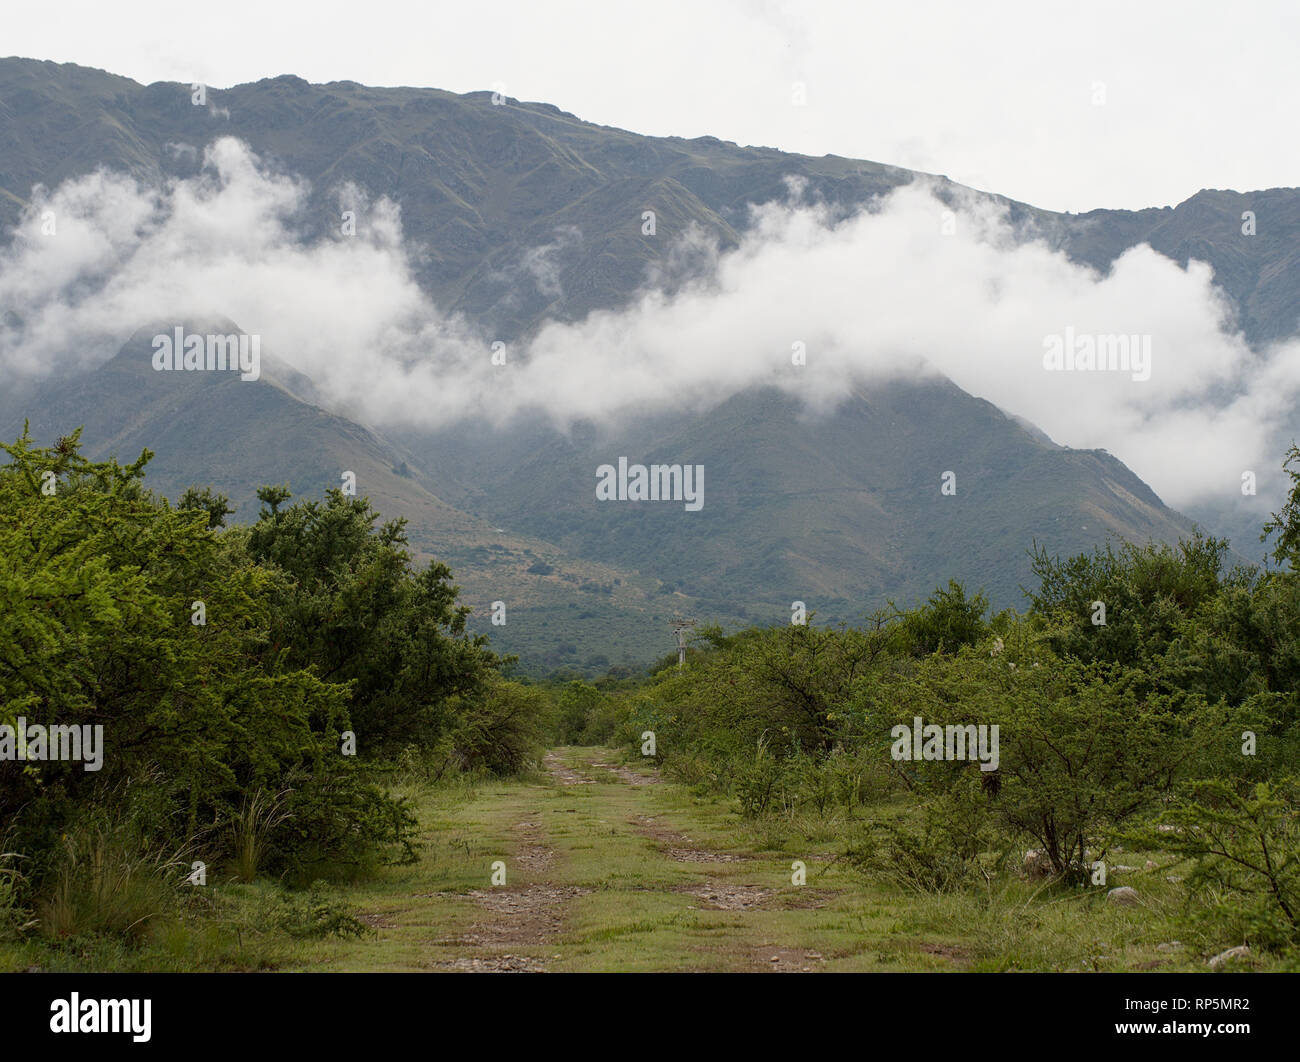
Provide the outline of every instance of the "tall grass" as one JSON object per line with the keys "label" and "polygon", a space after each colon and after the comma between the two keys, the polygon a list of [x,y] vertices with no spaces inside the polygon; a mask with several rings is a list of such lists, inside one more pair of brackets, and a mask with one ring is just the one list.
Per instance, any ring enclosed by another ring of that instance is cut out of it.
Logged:
{"label": "tall grass", "polygon": [[143,842],[133,822],[102,819],[76,825],[62,839],[61,848],[49,888],[36,905],[39,924],[46,935],[59,939],[99,933],[134,940],[143,935],[153,920],[175,908],[177,887],[188,867],[184,852],[167,853]]}
{"label": "tall grass", "polygon": [[0,939],[29,928],[33,923],[27,921],[24,907],[21,901],[22,888],[26,883],[26,878],[17,867],[17,861],[22,858],[18,853],[8,852],[0,852]]}
{"label": "tall grass", "polygon": [[256,880],[258,870],[265,856],[272,833],[288,816],[285,807],[290,791],[286,790],[273,794],[260,788],[242,800],[239,811],[232,816],[233,863],[235,876],[240,882],[251,883]]}

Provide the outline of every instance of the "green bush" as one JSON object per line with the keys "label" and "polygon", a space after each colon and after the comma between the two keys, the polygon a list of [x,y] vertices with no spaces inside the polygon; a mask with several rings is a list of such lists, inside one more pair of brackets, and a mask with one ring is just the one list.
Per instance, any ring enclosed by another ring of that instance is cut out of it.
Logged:
{"label": "green bush", "polygon": [[782,805],[787,781],[785,766],[771,751],[764,740],[760,738],[756,745],[755,753],[750,761],[736,767],[732,783],[743,814],[754,818]]}
{"label": "green bush", "polygon": [[286,507],[288,488],[264,487],[258,492],[264,508],[246,536],[246,551],[255,562],[284,575],[270,614],[271,647],[265,659],[276,667],[313,668],[333,683],[348,684],[351,728],[357,733],[363,756],[376,757],[396,752],[410,743],[432,746],[463,723],[457,709],[482,694],[500,661],[488,650],[486,636],[467,634],[468,607],[457,604],[458,591],[446,566],[435,561],[417,572],[409,554],[404,519],[375,526],[379,518],[367,499],[347,496],[337,489],[328,491],[324,503],[304,499]]}
{"label": "green bush", "polygon": [[605,700],[605,696],[593,686],[581,681],[570,681],[556,692],[556,727],[555,738],[560,745],[598,744],[598,741],[589,740],[588,735],[593,723],[593,717]]}
{"label": "green bush", "polygon": [[1162,848],[1194,863],[1187,885],[1191,892],[1214,898],[1199,911],[1197,919],[1216,928],[1222,940],[1247,941],[1281,951],[1300,942],[1300,780],[1287,776],[1274,782],[1245,783],[1218,779],[1194,781],[1183,787],[1160,816],[1155,828],[1131,832],[1130,843]]}
{"label": "green bush", "polygon": [[518,774],[539,759],[553,725],[551,701],[541,688],[499,678],[487,683],[480,694],[467,700],[460,708],[463,720],[454,736],[455,747],[463,768],[470,770],[482,769],[500,775]]}
{"label": "green bush", "polygon": [[938,651],[954,652],[964,646],[976,644],[985,638],[990,630],[984,618],[988,608],[988,600],[979,594],[967,599],[964,587],[955,580],[950,580],[947,588],[938,588],[923,606],[909,613],[902,614],[902,635],[914,655],[928,655]]}
{"label": "green bush", "polygon": [[[488,688],[497,662],[479,639],[464,636],[464,610],[443,566],[411,569],[400,523],[376,529],[369,503],[332,494],[326,503],[281,507],[287,496],[271,488],[257,526],[221,530],[230,507],[208,490],[191,489],[176,508],[150,494],[143,482],[149,451],[130,465],[84,459],[77,432],[51,448],[35,447],[27,435],[3,448],[9,460],[0,470],[0,643],[0,724],[102,724],[105,752],[98,772],[69,761],[0,762],[0,819],[23,876],[4,872],[6,907],[30,906],[57,935],[86,931],[118,934],[143,923],[165,893],[149,869],[158,853],[202,841],[205,860],[232,859],[244,880],[264,869],[301,878],[327,866],[351,869],[410,856],[414,822],[406,806],[363,777],[354,761],[339,752],[343,731],[356,732],[362,754],[380,754],[399,733],[430,749],[448,749],[454,734],[479,734],[495,756],[469,743],[469,755],[517,765],[516,747],[546,722],[513,718]],[[132,825],[140,850],[103,825],[97,812]],[[256,794],[286,792],[281,810],[272,812]]]}
{"label": "green bush", "polygon": [[326,881],[315,881],[304,893],[274,894],[265,917],[267,923],[297,939],[320,939],[329,937],[360,938],[374,933],[373,929],[357,918],[350,906],[330,896]]}
{"label": "green bush", "polygon": [[268,867],[284,876],[289,883],[300,884],[324,876],[350,876],[377,864],[408,864],[417,861],[414,839],[418,823],[405,800],[393,798],[365,778],[361,768],[353,766],[345,769],[292,774],[287,777],[288,788],[276,825],[270,831],[267,845]]}

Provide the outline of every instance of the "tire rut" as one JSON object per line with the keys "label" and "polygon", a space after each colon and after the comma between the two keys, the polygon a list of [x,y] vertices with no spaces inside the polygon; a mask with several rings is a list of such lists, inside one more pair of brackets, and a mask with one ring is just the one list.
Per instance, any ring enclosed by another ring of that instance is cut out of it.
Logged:
{"label": "tire rut", "polygon": [[[438,964],[440,968],[470,972],[545,972],[548,960],[530,953],[543,949],[563,931],[566,904],[574,897],[592,891],[581,887],[560,885],[543,880],[515,886],[507,885],[472,890],[468,894],[488,917],[473,923],[467,932],[445,943],[474,949],[478,954],[462,955]],[[515,872],[530,878],[544,875],[556,864],[556,852],[545,840],[540,822],[530,818],[517,822],[512,829],[517,838],[512,857],[507,862],[507,883]],[[562,787],[584,783],[575,773],[563,766],[552,752],[543,761],[552,779]]]}

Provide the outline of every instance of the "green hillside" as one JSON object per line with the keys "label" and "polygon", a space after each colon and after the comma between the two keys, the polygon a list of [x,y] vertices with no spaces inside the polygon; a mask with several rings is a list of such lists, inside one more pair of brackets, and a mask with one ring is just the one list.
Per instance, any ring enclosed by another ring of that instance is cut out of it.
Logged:
{"label": "green hillside", "polygon": [[[894,600],[913,604],[951,575],[987,590],[996,606],[1022,605],[1019,587],[1029,581],[1028,552],[1035,540],[1053,551],[1072,553],[1115,535],[1138,541],[1174,541],[1191,531],[1191,523],[1170,510],[1131,472],[1107,453],[1060,448],[944,380],[861,387],[831,416],[811,420],[796,399],[770,389],[737,396],[702,417],[655,418],[613,429],[524,434],[519,452],[476,457],[476,437],[440,435],[433,446],[441,453],[455,453],[462,482],[437,482],[438,492],[558,544],[571,553],[655,573],[670,586],[716,607],[724,602],[754,622],[788,622],[792,601],[802,600],[826,619],[849,619]],[[701,463],[705,469],[705,506],[690,513],[681,502],[597,501],[596,468],[624,456],[632,463]],[[943,472],[956,473],[956,494],[941,494]]]}
{"label": "green hillside", "polygon": [[[511,523],[506,528],[447,503],[430,490],[415,459],[378,433],[298,399],[290,388],[301,391],[304,382],[292,369],[264,355],[262,379],[242,382],[234,373],[156,373],[151,366],[153,328],[145,328],[106,364],[80,377],[49,383],[34,392],[0,394],[0,434],[15,439],[28,419],[36,443],[48,445],[82,425],[85,453],[97,459],[113,456],[128,463],[147,448],[156,454],[149,466],[150,488],[175,501],[190,485],[206,485],[227,496],[236,509],[232,522],[249,523],[258,517],[257,487],[285,482],[296,495],[319,498],[327,488],[341,486],[344,471],[355,472],[357,494],[368,496],[385,518],[406,517],[411,544],[421,558],[436,557],[452,566],[465,603],[473,607],[472,628],[491,632],[494,645],[505,654],[518,654],[523,671],[546,672],[565,667],[601,674],[612,666],[635,666],[667,652],[674,643],[670,627],[674,608],[695,611],[695,601],[667,590],[656,578],[567,552]],[[500,600],[507,604],[505,625],[490,624],[491,603]],[[229,321],[185,330],[237,332]],[[728,610],[718,615],[728,621],[740,618]]]}

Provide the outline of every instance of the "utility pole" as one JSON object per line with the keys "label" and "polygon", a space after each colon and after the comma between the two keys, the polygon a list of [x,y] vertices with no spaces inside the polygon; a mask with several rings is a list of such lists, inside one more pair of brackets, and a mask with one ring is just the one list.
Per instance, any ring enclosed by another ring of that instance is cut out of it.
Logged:
{"label": "utility pole", "polygon": [[695,626],[695,621],[678,616],[674,619],[673,626],[677,641],[678,653],[678,670],[684,667],[686,651],[686,631]]}

